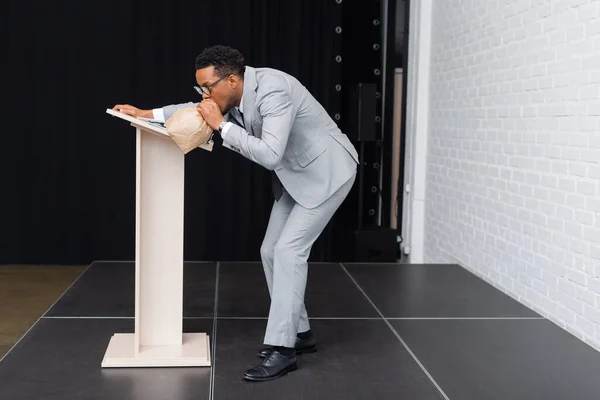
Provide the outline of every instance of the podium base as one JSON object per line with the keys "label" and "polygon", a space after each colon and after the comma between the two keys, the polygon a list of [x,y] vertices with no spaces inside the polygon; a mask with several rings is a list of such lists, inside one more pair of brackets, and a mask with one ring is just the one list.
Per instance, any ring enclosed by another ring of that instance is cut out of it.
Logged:
{"label": "podium base", "polygon": [[184,344],[180,346],[172,345],[142,346],[139,354],[135,354],[134,340],[135,334],[114,334],[111,339],[101,365],[104,368],[113,367],[186,367],[211,366],[209,336],[205,333],[183,333],[182,339]]}

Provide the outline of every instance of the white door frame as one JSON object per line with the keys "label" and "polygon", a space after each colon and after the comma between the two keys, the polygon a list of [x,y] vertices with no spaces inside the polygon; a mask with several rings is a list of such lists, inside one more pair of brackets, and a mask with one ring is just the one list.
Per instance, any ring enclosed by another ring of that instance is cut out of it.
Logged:
{"label": "white door frame", "polygon": [[431,54],[431,37],[433,0],[410,0],[409,25],[409,37],[407,71],[406,137],[404,174],[403,207],[402,212],[402,240],[401,248],[408,257],[408,263],[424,263],[425,254],[424,250],[426,206],[426,179],[429,125],[429,97]]}

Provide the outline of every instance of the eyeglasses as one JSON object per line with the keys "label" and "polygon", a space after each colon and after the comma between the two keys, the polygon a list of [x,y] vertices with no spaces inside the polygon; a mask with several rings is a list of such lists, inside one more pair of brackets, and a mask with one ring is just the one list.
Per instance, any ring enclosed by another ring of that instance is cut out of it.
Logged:
{"label": "eyeglasses", "polygon": [[222,80],[226,78],[224,77],[223,77],[212,83],[210,85],[204,86],[198,87],[200,86],[193,86],[194,88],[201,96],[205,94],[208,95],[212,94],[211,93],[211,87],[212,87]]}

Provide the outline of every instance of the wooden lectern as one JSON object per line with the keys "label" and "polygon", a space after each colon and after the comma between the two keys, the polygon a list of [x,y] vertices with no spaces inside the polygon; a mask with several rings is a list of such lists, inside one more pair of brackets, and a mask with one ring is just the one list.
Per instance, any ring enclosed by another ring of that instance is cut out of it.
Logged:
{"label": "wooden lectern", "polygon": [[[165,128],[107,108],[107,113],[130,122],[136,129],[136,202],[135,251],[135,333],[116,333],[111,338],[101,366],[106,367],[168,367],[211,366],[209,336],[205,333],[183,333],[183,255],[184,223],[184,153],[168,135]],[[200,147],[212,152],[212,141]]]}

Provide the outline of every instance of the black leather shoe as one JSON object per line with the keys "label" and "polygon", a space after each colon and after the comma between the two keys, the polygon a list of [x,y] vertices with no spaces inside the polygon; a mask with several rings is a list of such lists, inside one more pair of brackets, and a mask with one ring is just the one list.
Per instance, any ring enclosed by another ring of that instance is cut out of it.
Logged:
{"label": "black leather shoe", "polygon": [[297,369],[296,355],[286,356],[275,350],[273,350],[260,364],[246,371],[243,379],[250,381],[267,381],[275,379]]}
{"label": "black leather shoe", "polygon": [[[309,338],[305,339],[296,338],[295,349],[296,355],[299,355],[307,353],[312,353],[317,351],[315,335],[313,333]],[[269,356],[273,350],[272,346],[271,348],[267,348],[261,349],[258,353],[259,357],[264,358]]]}

